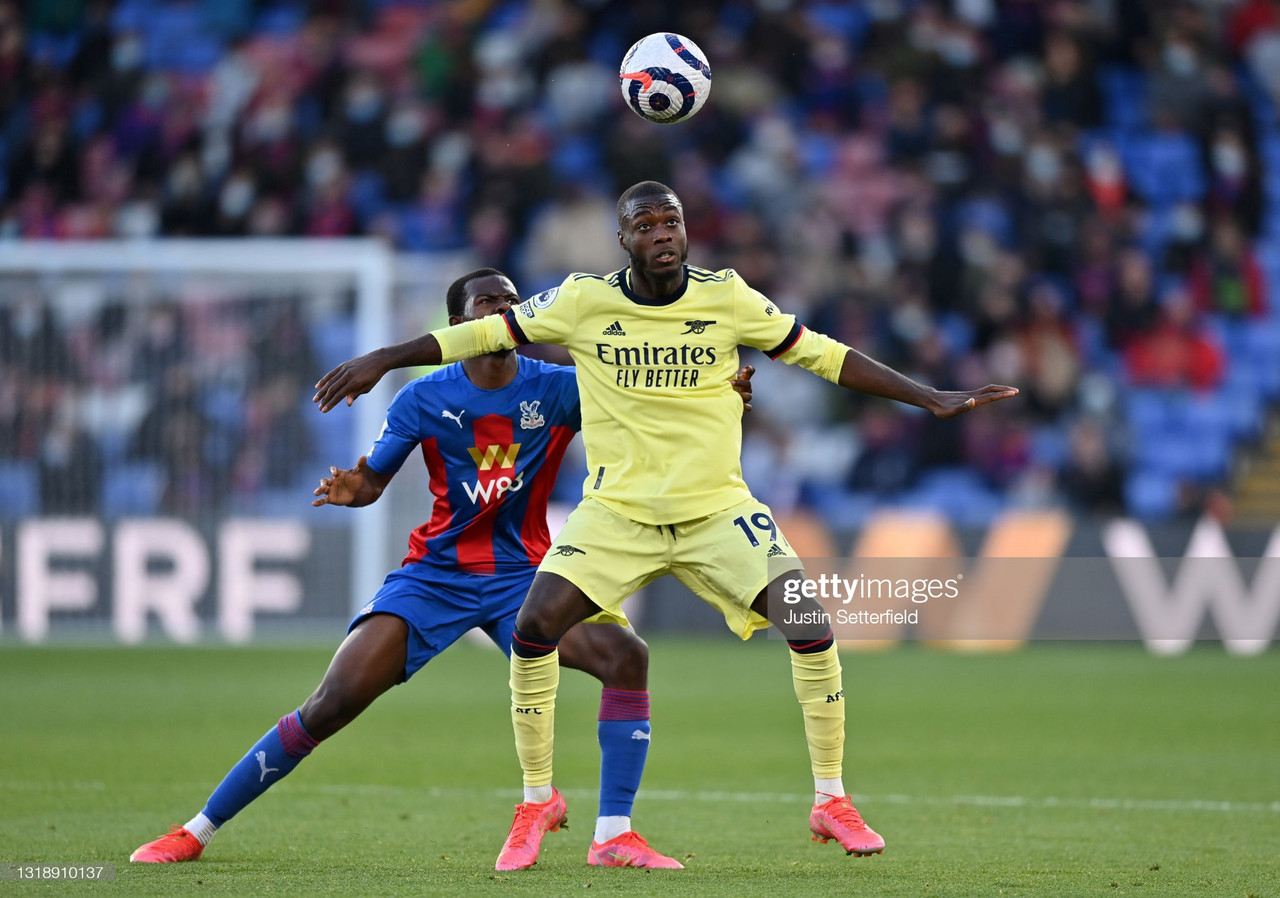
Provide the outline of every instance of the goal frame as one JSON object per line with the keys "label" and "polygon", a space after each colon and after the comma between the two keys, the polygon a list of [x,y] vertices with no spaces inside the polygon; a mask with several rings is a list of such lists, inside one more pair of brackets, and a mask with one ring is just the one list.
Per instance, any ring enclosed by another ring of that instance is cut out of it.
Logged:
{"label": "goal frame", "polygon": [[[150,241],[0,241],[0,274],[84,275],[96,273],[116,274],[285,275],[344,275],[350,277],[356,293],[356,318],[355,347],[365,352],[390,342],[395,259],[388,246],[376,239],[213,238],[209,239],[161,239]],[[350,604],[375,593],[385,574],[383,558],[389,535],[389,515],[381,502],[352,511]],[[358,458],[371,434],[377,434],[393,392],[386,378],[355,404],[351,459]]]}

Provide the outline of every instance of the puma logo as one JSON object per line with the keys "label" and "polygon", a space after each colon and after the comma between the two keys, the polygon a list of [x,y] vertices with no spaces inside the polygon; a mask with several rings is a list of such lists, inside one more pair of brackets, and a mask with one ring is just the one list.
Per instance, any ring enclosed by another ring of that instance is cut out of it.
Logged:
{"label": "puma logo", "polygon": [[269,768],[266,763],[267,753],[265,750],[258,750],[255,756],[260,766],[261,771],[260,778],[260,783],[264,781],[267,774],[271,772],[278,772],[279,768]]}
{"label": "puma logo", "polygon": [[456,414],[455,414],[447,410],[442,410],[441,416],[456,421],[460,429],[462,426],[461,416],[465,413],[465,408]]}

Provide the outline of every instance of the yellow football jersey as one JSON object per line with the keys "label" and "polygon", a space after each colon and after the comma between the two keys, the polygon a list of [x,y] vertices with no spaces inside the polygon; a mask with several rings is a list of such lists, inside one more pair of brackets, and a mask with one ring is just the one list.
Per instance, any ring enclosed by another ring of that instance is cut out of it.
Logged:
{"label": "yellow football jersey", "polygon": [[565,346],[576,363],[588,473],[583,492],[641,524],[669,524],[690,521],[737,504],[750,496],[740,466],[742,402],[729,383],[739,367],[738,345],[751,346],[787,363],[798,363],[835,382],[848,347],[804,328],[729,269],[715,272],[686,265],[684,286],[672,296],[655,300],[636,296],[629,287],[629,268],[607,276],[572,274],[558,286],[532,297],[505,313],[433,332],[449,362],[526,343],[547,343]]}

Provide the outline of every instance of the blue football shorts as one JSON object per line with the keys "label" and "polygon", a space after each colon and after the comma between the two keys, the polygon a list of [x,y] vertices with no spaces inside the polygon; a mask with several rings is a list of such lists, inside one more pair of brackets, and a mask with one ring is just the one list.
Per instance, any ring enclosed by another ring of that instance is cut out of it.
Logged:
{"label": "blue football shorts", "polygon": [[508,657],[517,613],[531,584],[537,568],[531,567],[485,575],[456,571],[418,562],[407,565],[389,573],[373,599],[358,611],[348,627],[348,633],[369,616],[383,613],[392,614],[404,620],[409,628],[406,665],[402,682],[407,680],[433,658],[451,645],[472,628],[480,628]]}

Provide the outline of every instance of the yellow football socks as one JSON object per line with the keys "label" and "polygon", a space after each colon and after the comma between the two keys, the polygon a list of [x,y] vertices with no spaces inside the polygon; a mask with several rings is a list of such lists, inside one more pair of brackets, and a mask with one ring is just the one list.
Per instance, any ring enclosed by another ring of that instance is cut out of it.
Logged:
{"label": "yellow football socks", "polygon": [[845,714],[840,662],[834,645],[821,652],[802,654],[790,650],[794,689],[802,709],[813,773],[816,778],[829,779],[842,777]]}
{"label": "yellow football socks", "polygon": [[512,654],[511,661],[512,714],[517,752],[523,772],[523,782],[526,787],[549,786],[552,781],[554,730],[554,710],[559,678],[558,651],[553,651],[543,657],[528,659]]}

